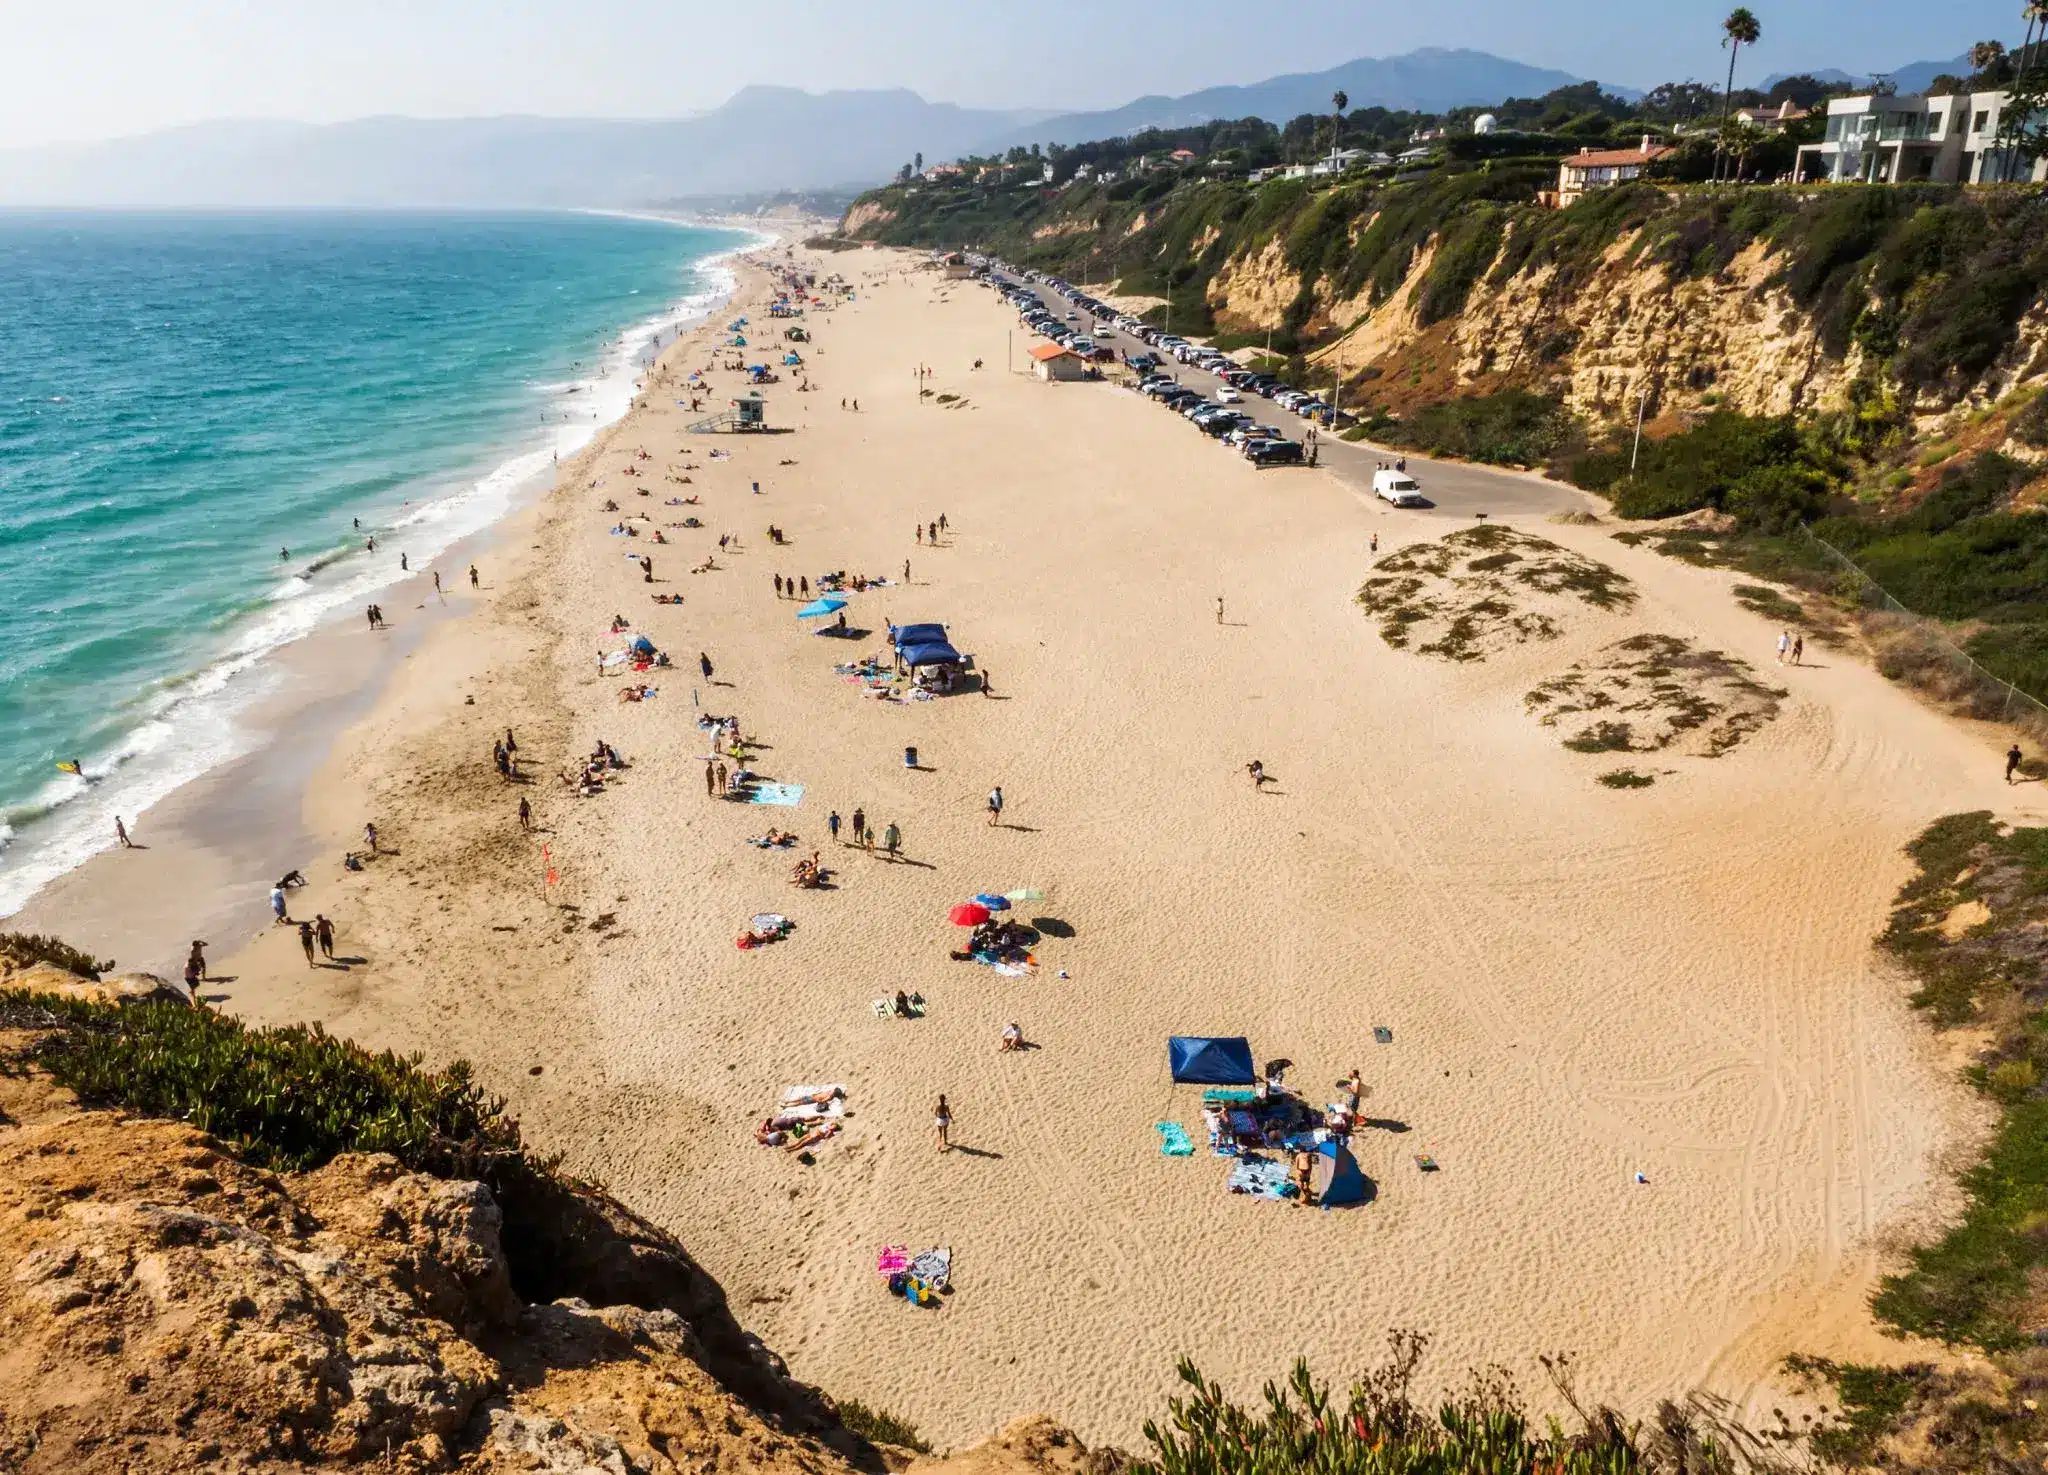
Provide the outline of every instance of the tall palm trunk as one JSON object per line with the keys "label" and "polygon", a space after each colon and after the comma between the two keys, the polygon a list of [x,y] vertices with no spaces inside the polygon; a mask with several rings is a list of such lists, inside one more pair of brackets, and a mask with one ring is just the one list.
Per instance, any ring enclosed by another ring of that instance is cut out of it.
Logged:
{"label": "tall palm trunk", "polygon": [[1720,181],[1727,129],[1732,109],[1732,81],[1741,42],[1731,40],[1730,51],[1730,60],[1724,92],[1724,110],[1721,125],[1721,138],[1717,140],[1714,177],[1716,182]]}

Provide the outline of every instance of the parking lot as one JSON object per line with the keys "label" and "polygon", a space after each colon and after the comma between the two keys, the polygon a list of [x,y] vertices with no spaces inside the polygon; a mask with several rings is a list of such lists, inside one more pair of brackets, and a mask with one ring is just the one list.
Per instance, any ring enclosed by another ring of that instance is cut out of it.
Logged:
{"label": "parking lot", "polygon": [[[1317,465],[1351,486],[1360,497],[1371,498],[1374,469],[1405,457],[1408,474],[1420,485],[1428,506],[1388,510],[1391,515],[1433,517],[1458,520],[1481,516],[1543,516],[1569,510],[1596,510],[1600,504],[1586,493],[1536,475],[1423,457],[1365,442],[1346,442],[1320,431]],[[1098,345],[1118,350],[1120,360],[1148,352],[1163,359],[1160,372],[1213,401],[1225,382],[1214,373],[1179,360],[1118,329],[1100,333],[1095,317],[1060,294],[1056,287],[1002,268],[1008,281],[1028,292],[1057,320],[1076,313],[1071,326],[1091,334]],[[1303,440],[1312,423],[1258,394],[1245,391],[1241,408],[1260,423],[1274,426],[1290,439]]]}

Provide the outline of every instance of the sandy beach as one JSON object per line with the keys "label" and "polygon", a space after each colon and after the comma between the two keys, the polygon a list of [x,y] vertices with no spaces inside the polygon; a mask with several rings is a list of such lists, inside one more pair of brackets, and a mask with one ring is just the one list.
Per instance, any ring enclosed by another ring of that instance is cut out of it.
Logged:
{"label": "sandy beach", "polygon": [[[679,1235],[798,1377],[904,1415],[947,1446],[1037,1410],[1126,1445],[1163,1406],[1181,1353],[1244,1396],[1299,1354],[1339,1382],[1377,1357],[1389,1327],[1428,1332],[1432,1387],[1496,1361],[1537,1390],[1539,1353],[1574,1353],[1581,1395],[1634,1409],[1698,1386],[1750,1403],[1785,1352],[1898,1358],[1862,1308],[1889,1248],[1945,1211],[1944,1178],[1978,1125],[1947,1061],[1869,947],[1908,868],[1899,847],[1936,815],[1977,808],[2039,819],[2000,779],[2001,735],[1943,719],[1841,651],[1780,670],[1771,626],[1730,597],[1732,579],[1531,514],[1492,519],[1616,570],[1635,595],[1625,609],[1560,602],[1556,634],[1454,662],[1388,644],[1355,597],[1379,561],[1470,524],[1385,509],[1333,470],[1257,470],[1124,389],[1006,373],[1026,339],[994,293],[920,271],[906,253],[763,254],[853,282],[856,300],[806,314],[811,393],[767,387],[771,436],[691,436],[682,375],[718,360],[724,321],[748,314],[756,363],[779,335],[766,271],[746,265],[734,305],[664,353],[639,404],[481,557],[482,589],[444,576],[462,616],[431,629],[312,773],[301,821],[314,846],[291,914],[335,917],[345,966],[308,969],[290,929],[215,937],[213,1000],[258,1021],[314,1020],[369,1044],[473,1061],[540,1142]],[[1633,760],[1652,787],[1603,788],[1609,756],[1570,751],[1524,705],[1531,689],[1641,633],[1673,635],[1740,659],[1782,696],[1774,715],[1718,758],[1672,750]],[[1354,1066],[1373,1088],[1354,1145],[1371,1201],[1328,1213],[1226,1194],[1227,1162],[1203,1151],[1198,1089],[1169,1082],[1167,1036],[1242,1033],[1320,1105]],[[940,621],[994,684],[930,702],[877,702],[832,667],[884,647],[888,622]],[[954,902],[1027,887],[1041,940],[1028,978],[952,960]],[[151,881],[113,852],[35,902],[21,920],[90,947]],[[698,711],[738,715],[765,778],[804,787],[793,809],[707,798]],[[809,1165],[752,1137],[782,1086],[844,1082],[852,1115]],[[842,569],[893,581],[850,598],[857,639],[820,638],[772,582]],[[936,1311],[886,1295],[873,1263],[886,1244],[952,1246],[957,1293]],[[675,661],[643,675],[598,670],[618,614]],[[604,739],[631,764],[601,795],[580,798],[555,778]],[[831,844],[827,813],[901,828],[903,859]],[[734,941],[756,912],[787,913],[791,936],[745,952]],[[509,726],[531,784],[504,784],[490,751]],[[870,1004],[900,989],[924,996],[923,1019],[878,1018]],[[790,862],[817,849],[831,885],[792,888]],[[1155,1122],[1190,1130],[1194,1156],[1162,1157]],[[343,871],[369,820],[391,853]],[[957,1150],[937,1151],[930,1108],[946,1093]],[[747,844],[773,824],[801,837],[793,852]],[[1011,1020],[1035,1048],[997,1051]],[[714,408],[739,376],[712,368]],[[945,515],[937,547],[912,533]]]}

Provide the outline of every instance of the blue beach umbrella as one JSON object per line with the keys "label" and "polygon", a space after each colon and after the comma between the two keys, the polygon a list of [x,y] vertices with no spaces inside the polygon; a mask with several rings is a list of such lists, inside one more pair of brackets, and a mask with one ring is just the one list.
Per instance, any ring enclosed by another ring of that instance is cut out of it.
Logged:
{"label": "blue beach umbrella", "polygon": [[815,600],[801,608],[797,613],[798,619],[828,616],[847,607],[848,600],[834,596],[826,596]]}
{"label": "blue beach umbrella", "polygon": [[988,893],[979,893],[972,899],[992,912],[1001,912],[1009,909],[1011,904],[1005,896]]}

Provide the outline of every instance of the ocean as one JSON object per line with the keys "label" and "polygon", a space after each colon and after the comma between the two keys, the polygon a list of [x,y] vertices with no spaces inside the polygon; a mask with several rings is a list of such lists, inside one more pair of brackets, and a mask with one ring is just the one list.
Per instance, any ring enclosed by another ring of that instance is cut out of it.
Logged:
{"label": "ocean", "polygon": [[721,302],[732,281],[718,260],[754,242],[746,234],[622,216],[324,212],[204,214],[0,212],[0,766],[0,916],[113,840],[113,815],[126,818],[256,741],[236,718],[275,680],[274,652],[344,612],[356,619],[381,588],[427,567],[446,546],[491,524],[552,465],[625,411],[652,345]]}

